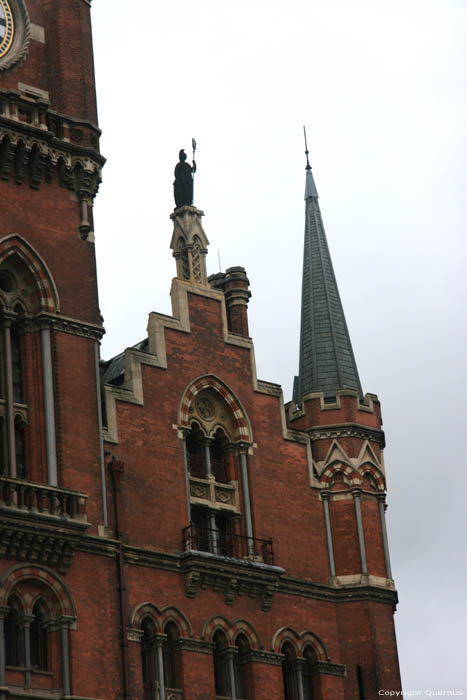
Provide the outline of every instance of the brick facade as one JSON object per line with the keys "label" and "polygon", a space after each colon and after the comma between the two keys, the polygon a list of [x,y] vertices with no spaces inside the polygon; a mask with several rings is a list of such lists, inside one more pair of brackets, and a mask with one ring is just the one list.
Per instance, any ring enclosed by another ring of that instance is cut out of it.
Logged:
{"label": "brick facade", "polygon": [[[150,313],[147,339],[112,360],[99,362],[98,349],[103,330],[98,301],[91,209],[104,161],[99,151],[89,8],[87,0],[27,0],[30,37],[26,58],[12,69],[0,71],[0,203],[2,222],[0,241],[0,299],[2,314],[0,425],[3,446],[0,480],[0,700],[7,697],[169,700],[212,700],[223,696],[253,700],[376,700],[379,689],[400,690],[393,614],[397,600],[388,558],[384,524],[385,475],[380,407],[376,396],[343,388],[331,400],[316,391],[305,395],[300,407],[284,403],[280,386],[256,379],[253,342],[248,335],[249,280],[243,267],[234,267],[207,280],[205,262],[207,243],[198,209],[189,205],[174,211],[172,246],[178,269],[171,288],[173,316]],[[8,0],[15,12],[21,0]]]}

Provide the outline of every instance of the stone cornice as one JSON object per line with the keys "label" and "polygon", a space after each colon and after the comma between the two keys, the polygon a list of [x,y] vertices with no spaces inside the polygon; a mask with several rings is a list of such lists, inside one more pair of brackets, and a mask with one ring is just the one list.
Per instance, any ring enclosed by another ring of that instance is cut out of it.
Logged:
{"label": "stone cornice", "polygon": [[283,655],[271,651],[252,649],[246,654],[246,659],[248,662],[261,663],[278,666],[282,666]]}
{"label": "stone cornice", "polygon": [[356,423],[345,423],[343,424],[321,426],[313,426],[306,430],[312,441],[324,439],[335,439],[345,437],[355,437],[360,439],[369,440],[378,444],[383,448],[385,447],[385,438],[384,431],[372,428]]}
{"label": "stone cornice", "polygon": [[193,639],[195,638],[180,638],[174,644],[175,648],[180,650],[201,653],[207,654],[211,655],[216,645],[208,641]]}
{"label": "stone cornice", "polygon": [[38,331],[44,328],[50,328],[56,331],[63,332],[99,341],[105,333],[105,329],[100,325],[83,322],[78,320],[60,315],[48,314],[45,313],[31,318],[26,318],[23,324],[25,331]]}
{"label": "stone cornice", "polygon": [[279,582],[278,593],[282,594],[296,595],[331,602],[347,602],[365,600],[376,602],[381,602],[392,605],[394,609],[398,601],[397,592],[392,589],[368,585],[358,585],[339,588],[292,577],[283,576]]}

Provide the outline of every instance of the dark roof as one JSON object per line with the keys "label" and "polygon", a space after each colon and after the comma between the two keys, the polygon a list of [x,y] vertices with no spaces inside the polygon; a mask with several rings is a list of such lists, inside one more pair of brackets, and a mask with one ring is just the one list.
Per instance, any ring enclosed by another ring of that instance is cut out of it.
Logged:
{"label": "dark roof", "polygon": [[325,397],[335,396],[338,389],[350,388],[356,390],[362,396],[361,386],[349,334],[334,272],[318,201],[318,196],[311,169],[307,169],[305,194],[306,210],[302,294],[299,383],[299,399],[309,392],[322,391]]}
{"label": "dark roof", "polygon": [[[124,360],[125,350],[123,352],[107,361],[100,360],[100,371],[101,385],[108,384],[120,385],[124,379]],[[148,340],[147,338],[132,346],[132,348],[143,352],[148,352]]]}

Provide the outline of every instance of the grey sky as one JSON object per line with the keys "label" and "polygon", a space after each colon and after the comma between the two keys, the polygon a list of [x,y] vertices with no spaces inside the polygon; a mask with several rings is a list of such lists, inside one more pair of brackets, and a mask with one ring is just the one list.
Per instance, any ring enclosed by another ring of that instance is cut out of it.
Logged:
{"label": "grey sky", "polygon": [[461,689],[467,694],[466,647],[464,474],[466,306],[465,204],[467,5],[463,0],[347,1],[315,0],[159,1],[94,0],[92,7],[102,149],[108,160],[95,212],[100,298],[107,331],[102,350],[105,359],[145,337],[148,311],[171,312],[168,293],[175,266],[170,249],[173,170],[180,147],[190,151],[192,135],[198,140],[195,204],[206,212],[204,224],[210,243],[208,271],[217,272],[219,250],[222,267],[244,265],[251,281],[250,330],[254,338],[259,378],[281,383],[288,401],[298,366],[299,310],[303,238],[305,166],[301,124],[307,124],[310,154],[325,226],[364,391],[379,394],[388,444],[386,456],[389,490],[388,522],[393,568],[400,599],[396,620],[403,684],[408,689]]}

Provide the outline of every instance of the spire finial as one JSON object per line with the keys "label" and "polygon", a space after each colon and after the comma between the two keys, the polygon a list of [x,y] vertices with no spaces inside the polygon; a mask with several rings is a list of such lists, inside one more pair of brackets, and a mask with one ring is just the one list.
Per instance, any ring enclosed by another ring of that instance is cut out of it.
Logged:
{"label": "spire finial", "polygon": [[306,170],[311,170],[311,167],[309,161],[309,153],[307,145],[306,130],[304,125],[303,127],[305,144],[305,152],[307,164],[306,166]]}

